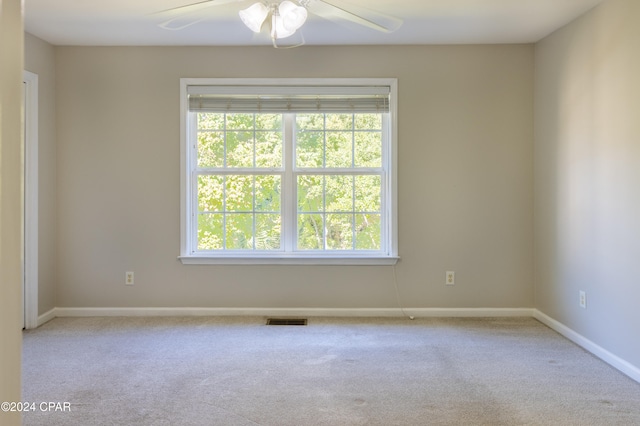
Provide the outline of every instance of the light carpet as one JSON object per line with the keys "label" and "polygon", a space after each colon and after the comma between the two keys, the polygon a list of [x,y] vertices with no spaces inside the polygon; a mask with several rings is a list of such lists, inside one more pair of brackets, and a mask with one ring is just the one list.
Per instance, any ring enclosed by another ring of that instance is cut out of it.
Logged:
{"label": "light carpet", "polygon": [[640,385],[532,318],[416,318],[310,318],[307,326],[266,326],[264,317],[130,317],[126,318],[57,318],[35,330],[24,331],[23,360],[23,402],[69,402],[71,411],[39,410],[23,413],[23,425],[240,425],[640,425]]}

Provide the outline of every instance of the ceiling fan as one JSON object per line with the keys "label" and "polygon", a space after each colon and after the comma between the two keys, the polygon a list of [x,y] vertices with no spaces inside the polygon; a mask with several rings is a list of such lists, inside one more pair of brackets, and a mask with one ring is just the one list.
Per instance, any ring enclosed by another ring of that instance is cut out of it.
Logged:
{"label": "ceiling fan", "polygon": [[[403,21],[399,18],[365,8],[351,5],[342,5],[339,0],[259,0],[248,7],[239,11],[240,20],[254,33],[267,31],[274,47],[282,47],[277,41],[292,36],[304,24],[309,13],[329,20],[348,21],[379,31],[389,33],[395,31],[402,25]],[[172,30],[180,30],[207,19],[204,15],[194,15],[199,11],[210,7],[233,3],[240,3],[248,0],[204,0],[198,2],[161,11],[154,14],[167,19],[159,24],[161,28]],[[300,43],[286,47],[295,47],[305,44],[303,39]]]}

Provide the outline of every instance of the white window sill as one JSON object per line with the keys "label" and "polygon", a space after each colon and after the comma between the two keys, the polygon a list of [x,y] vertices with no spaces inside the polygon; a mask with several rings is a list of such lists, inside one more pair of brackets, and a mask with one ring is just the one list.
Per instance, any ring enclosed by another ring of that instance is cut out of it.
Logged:
{"label": "white window sill", "polygon": [[339,256],[328,256],[324,255],[318,256],[290,256],[279,254],[280,255],[256,256],[217,256],[199,255],[179,256],[178,258],[184,265],[248,265],[252,264],[257,265],[395,265],[400,258],[397,256],[347,256],[343,255]]}

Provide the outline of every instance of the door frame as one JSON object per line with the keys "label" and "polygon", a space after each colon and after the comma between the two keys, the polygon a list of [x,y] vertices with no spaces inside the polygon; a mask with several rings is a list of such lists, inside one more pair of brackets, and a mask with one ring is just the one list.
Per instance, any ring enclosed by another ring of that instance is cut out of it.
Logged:
{"label": "door frame", "polygon": [[23,81],[25,85],[24,114],[24,149],[23,153],[24,177],[24,226],[23,286],[24,304],[24,328],[29,329],[38,327],[38,126],[38,75],[25,70],[23,74]]}

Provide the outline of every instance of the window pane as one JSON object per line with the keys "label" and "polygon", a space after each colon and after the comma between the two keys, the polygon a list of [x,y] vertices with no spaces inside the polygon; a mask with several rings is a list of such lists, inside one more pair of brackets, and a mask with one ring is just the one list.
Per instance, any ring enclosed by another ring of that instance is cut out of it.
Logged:
{"label": "window pane", "polygon": [[222,167],[224,163],[224,133],[220,132],[198,132],[197,155],[197,163],[199,168],[214,167]]}
{"label": "window pane", "polygon": [[253,249],[253,214],[249,213],[247,214],[241,213],[243,214],[230,214],[226,215],[226,248],[231,250],[242,249]]}
{"label": "window pane", "polygon": [[327,142],[326,143],[326,167],[352,167],[352,149],[353,145],[352,138],[353,133],[349,132],[327,132],[326,135]]}
{"label": "window pane", "polygon": [[326,176],[326,212],[352,212],[354,208],[353,199],[353,186],[354,178],[351,176]]}
{"label": "window pane", "polygon": [[282,168],[282,132],[266,131],[258,131],[256,134],[256,167],[261,168]]}
{"label": "window pane", "polygon": [[[346,175],[299,175],[297,179],[298,203],[298,248],[303,250],[307,249],[322,250],[380,250],[381,227],[380,223],[381,197],[381,178],[377,175],[350,176]],[[325,216],[327,221],[322,223]]]}
{"label": "window pane", "polygon": [[355,179],[355,212],[381,212],[381,180],[380,176],[357,176]]}
{"label": "window pane", "polygon": [[297,177],[297,189],[298,211],[303,212],[320,212],[324,211],[324,206],[323,199],[324,191],[323,176],[313,175],[302,175]]}
{"label": "window pane", "polygon": [[300,214],[298,217],[298,249],[303,250],[319,250],[324,249],[324,234],[323,217],[319,214]]}
{"label": "window pane", "polygon": [[318,168],[323,166],[324,160],[324,133],[316,131],[300,131],[297,133],[296,146],[296,166],[302,168]]}
{"label": "window pane", "polygon": [[254,128],[254,114],[250,113],[251,114],[227,114],[226,117],[227,122],[226,125],[227,130],[246,130]]}
{"label": "window pane", "polygon": [[267,175],[263,176],[255,176],[255,210],[263,212],[280,212],[281,200],[281,177],[277,175]]}
{"label": "window pane", "polygon": [[326,130],[352,130],[353,126],[353,114],[326,114]]}
{"label": "window pane", "polygon": [[253,176],[239,175],[226,176],[226,211],[253,211]]}
{"label": "window pane", "polygon": [[223,201],[224,197],[223,194],[223,178],[220,176],[198,176],[198,208],[200,212],[219,212],[223,211]]}
{"label": "window pane", "polygon": [[327,249],[344,250],[353,250],[353,214],[328,214],[327,217],[326,233],[327,242],[326,240]]}
{"label": "window pane", "polygon": [[227,142],[226,146],[227,150],[226,157],[227,155],[227,167],[253,167],[254,147],[253,132],[231,131],[226,133],[227,138]]}
{"label": "window pane", "polygon": [[296,127],[301,130],[324,130],[324,114],[296,114]]}
{"label": "window pane", "polygon": [[224,113],[198,113],[197,117],[198,123],[198,128],[201,129],[216,130],[220,130],[224,129],[224,119],[225,121]]}
{"label": "window pane", "polygon": [[354,118],[354,126],[355,130],[380,130],[382,127],[382,114],[356,114]]}
{"label": "window pane", "polygon": [[273,250],[280,249],[281,233],[281,219],[280,215],[270,214],[256,214],[256,223],[255,246],[256,250]]}
{"label": "window pane", "polygon": [[378,214],[362,214],[364,215],[357,214],[355,218],[356,222],[356,239],[355,250],[381,250],[381,216]]}
{"label": "window pane", "polygon": [[355,141],[355,158],[354,162],[356,167],[371,167],[378,168],[382,166],[382,136],[380,132],[357,132],[354,137]]}
{"label": "window pane", "polygon": [[280,131],[282,128],[282,114],[255,114],[255,128],[258,130],[276,130]]}
{"label": "window pane", "polygon": [[223,249],[223,214],[200,214],[198,217],[198,229],[197,233],[198,239],[197,250],[218,250]]}

